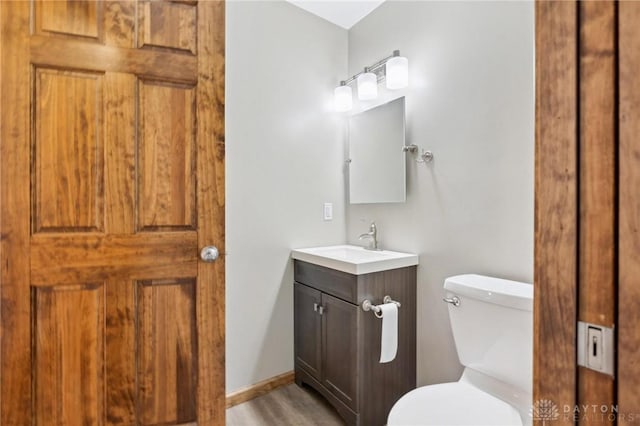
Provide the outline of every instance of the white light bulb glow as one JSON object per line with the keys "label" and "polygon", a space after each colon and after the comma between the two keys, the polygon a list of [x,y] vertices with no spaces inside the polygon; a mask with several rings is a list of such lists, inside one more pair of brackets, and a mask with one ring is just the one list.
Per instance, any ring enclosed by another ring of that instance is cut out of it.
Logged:
{"label": "white light bulb glow", "polygon": [[400,89],[408,86],[408,59],[404,57],[396,56],[389,59],[386,64],[386,88],[393,90]]}
{"label": "white light bulb glow", "polygon": [[353,102],[352,97],[352,90],[350,86],[345,85],[341,85],[334,89],[334,102],[335,110],[339,112],[343,112],[348,111],[352,109]]}
{"label": "white light bulb glow", "polygon": [[372,73],[364,73],[357,77],[358,95],[359,100],[371,100],[377,98],[377,78],[376,74]]}

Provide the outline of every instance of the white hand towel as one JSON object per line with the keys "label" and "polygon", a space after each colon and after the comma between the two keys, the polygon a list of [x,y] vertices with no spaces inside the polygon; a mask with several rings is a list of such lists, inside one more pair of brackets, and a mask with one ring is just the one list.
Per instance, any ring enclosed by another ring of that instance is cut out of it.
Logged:
{"label": "white hand towel", "polygon": [[398,306],[394,303],[387,303],[379,305],[381,309],[382,319],[381,348],[380,363],[386,363],[394,360],[397,352],[398,332]]}

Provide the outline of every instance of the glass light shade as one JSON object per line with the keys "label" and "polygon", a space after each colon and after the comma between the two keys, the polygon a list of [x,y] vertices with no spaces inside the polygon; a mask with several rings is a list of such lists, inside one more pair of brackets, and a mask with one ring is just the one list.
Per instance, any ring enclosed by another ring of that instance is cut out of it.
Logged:
{"label": "glass light shade", "polygon": [[358,95],[359,100],[369,100],[377,98],[377,78],[376,74],[366,72],[357,77]]}
{"label": "glass light shade", "polygon": [[335,110],[339,112],[343,112],[348,111],[352,109],[353,102],[352,97],[352,90],[350,86],[345,85],[341,85],[334,89],[334,100]]}
{"label": "glass light shade", "polygon": [[386,64],[386,87],[391,90],[400,89],[408,86],[408,59],[405,57],[396,56],[389,59]]}

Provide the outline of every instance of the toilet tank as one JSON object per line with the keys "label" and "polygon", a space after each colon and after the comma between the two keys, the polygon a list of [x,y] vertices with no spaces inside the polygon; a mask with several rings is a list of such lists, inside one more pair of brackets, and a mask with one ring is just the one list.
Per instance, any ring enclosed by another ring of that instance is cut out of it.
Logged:
{"label": "toilet tank", "polygon": [[532,393],[533,318],[533,286],[529,284],[484,276],[470,274],[450,277],[445,280],[444,287],[448,297],[456,296],[460,301],[459,307],[449,303],[450,322],[460,362],[467,368],[478,371],[522,390],[528,393]]}

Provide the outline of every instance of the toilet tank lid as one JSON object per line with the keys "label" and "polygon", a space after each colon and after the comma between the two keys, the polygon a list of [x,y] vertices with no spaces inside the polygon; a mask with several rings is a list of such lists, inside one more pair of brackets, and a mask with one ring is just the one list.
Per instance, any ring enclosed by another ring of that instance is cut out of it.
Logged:
{"label": "toilet tank lid", "polygon": [[491,277],[474,274],[465,274],[450,277],[445,280],[444,288],[450,292],[469,297],[486,302],[528,311],[532,311],[533,305],[533,285],[526,283]]}

